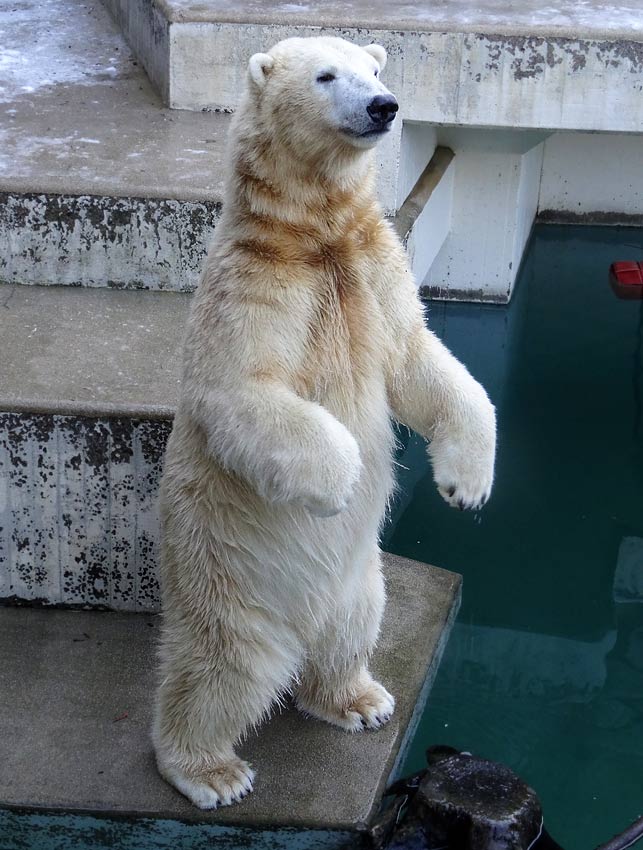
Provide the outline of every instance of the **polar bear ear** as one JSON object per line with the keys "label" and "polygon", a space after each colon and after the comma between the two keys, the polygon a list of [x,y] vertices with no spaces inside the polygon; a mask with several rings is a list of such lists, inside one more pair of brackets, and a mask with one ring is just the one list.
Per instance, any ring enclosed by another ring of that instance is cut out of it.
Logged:
{"label": "polar bear ear", "polygon": [[268,54],[262,53],[257,53],[250,58],[248,67],[250,75],[252,79],[258,87],[262,88],[265,84],[268,75],[274,64],[274,58]]}
{"label": "polar bear ear", "polygon": [[378,44],[373,43],[362,48],[377,61],[380,67],[380,71],[384,70],[387,60],[387,54],[385,48]]}

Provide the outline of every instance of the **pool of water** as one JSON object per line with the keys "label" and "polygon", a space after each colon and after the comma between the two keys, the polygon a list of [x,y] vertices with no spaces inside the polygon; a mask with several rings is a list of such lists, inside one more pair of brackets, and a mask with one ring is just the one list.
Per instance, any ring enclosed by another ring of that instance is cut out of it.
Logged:
{"label": "pool of water", "polygon": [[424,765],[424,747],[442,742],[509,765],[537,790],[543,804],[547,829],[568,850],[590,850],[643,814],[643,302],[618,300],[610,288],[607,269],[614,260],[643,259],[643,231],[625,228],[539,226],[535,231],[510,307],[430,303],[429,324],[486,387],[498,410],[499,449],[494,496],[479,514],[460,513],[447,507],[436,493],[422,442],[416,435],[400,432],[400,496],[382,540],[386,550],[454,570],[465,576],[462,607],[405,768],[412,771]]}

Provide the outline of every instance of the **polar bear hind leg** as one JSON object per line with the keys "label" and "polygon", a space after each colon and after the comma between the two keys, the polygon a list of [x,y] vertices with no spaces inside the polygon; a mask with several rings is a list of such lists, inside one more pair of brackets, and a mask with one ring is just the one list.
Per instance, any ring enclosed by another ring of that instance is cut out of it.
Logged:
{"label": "polar bear hind leg", "polygon": [[[239,801],[253,790],[254,772],[249,764],[237,757],[234,747],[250,728],[258,724],[266,715],[280,692],[288,687],[293,675],[293,661],[278,640],[268,645],[251,629],[241,623],[232,624],[213,616],[207,607],[187,609],[180,606],[177,591],[172,604],[166,608],[161,644],[160,684],[157,697],[153,739],[159,773],[172,785],[201,809],[212,809]],[[206,565],[202,564],[202,574],[207,574]]]}
{"label": "polar bear hind leg", "polygon": [[356,582],[357,593],[341,603],[317,640],[310,648],[309,660],[304,668],[296,694],[296,704],[303,713],[331,723],[351,732],[380,728],[391,718],[395,704],[394,699],[382,685],[373,679],[367,665],[378,636],[385,600],[385,593],[379,549],[369,563],[362,578]]}

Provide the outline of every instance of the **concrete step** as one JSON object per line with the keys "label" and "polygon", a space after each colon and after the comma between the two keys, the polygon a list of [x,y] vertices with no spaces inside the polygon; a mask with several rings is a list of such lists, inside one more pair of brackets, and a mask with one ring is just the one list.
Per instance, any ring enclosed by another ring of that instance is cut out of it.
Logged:
{"label": "concrete step", "polygon": [[387,215],[395,216],[439,146],[453,149],[456,159],[410,242],[419,284],[436,299],[508,302],[538,208],[549,218],[640,224],[640,188],[635,176],[641,169],[641,139],[627,134],[643,132],[643,19],[635,5],[617,0],[564,0],[553,10],[534,0],[516,3],[505,0],[446,0],[437,4],[357,0],[348,7],[336,0],[301,3],[210,0],[105,0],[167,104],[180,109],[235,109],[244,80],[249,56],[288,36],[338,35],[358,43],[381,42],[389,53],[383,81],[400,99],[400,117],[379,150],[380,198]]}
{"label": "concrete step", "polygon": [[422,710],[459,603],[460,578],[451,573],[392,556],[384,556],[389,598],[380,642],[373,661],[373,669],[397,698],[394,719],[378,732],[350,735],[288,709],[274,716],[242,744],[242,752],[259,772],[254,793],[239,805],[209,813],[200,812],[160,779],[154,768],[149,736],[158,617],[148,615],[0,608],[0,845],[3,850],[57,850],[116,847],[120,850],[224,847],[229,848],[353,848],[369,846],[368,830],[380,808],[384,787],[399,771]]}
{"label": "concrete step", "polygon": [[502,0],[446,0],[438,4],[359,0],[348,7],[339,1],[314,0],[305,4],[272,3],[183,0],[104,0],[134,47],[168,105],[184,109],[235,108],[245,73],[245,59],[288,35],[334,34],[362,43],[378,41],[389,50],[386,84],[399,96],[406,120],[463,126],[625,131],[640,131],[643,124],[643,106],[639,95],[643,74],[643,19],[637,6],[617,0],[562,0],[554,10],[535,0],[525,0],[519,4]]}
{"label": "concrete step", "polygon": [[34,287],[8,285],[0,289],[0,599],[55,604],[101,606],[124,610],[159,610],[156,552],[158,528],[156,501],[162,458],[177,398],[179,375],[178,354],[190,297],[179,293],[149,293],[63,287]]}
{"label": "concrete step", "polygon": [[221,207],[221,156],[230,116],[166,110],[109,15],[98,0],[79,4],[73,0],[53,0],[45,6],[35,0],[26,0],[16,9],[0,10],[0,26],[5,44],[0,82],[0,283],[59,284],[182,290],[193,289]]}
{"label": "concrete step", "polygon": [[[456,153],[422,212],[418,210],[408,244],[418,284],[435,299],[505,302],[510,298],[535,217],[553,220],[640,224],[643,111],[643,21],[629,6],[612,0],[595,0],[581,5],[565,0],[554,16],[532,0],[517,8],[496,0],[480,5],[467,0],[450,0],[430,8],[424,4],[352,4],[350,23],[340,3],[237,3],[198,3],[187,0],[104,0],[135,49],[133,56],[100,0],[53,0],[45,6],[35,0],[23,0],[19,9],[0,10],[0,25],[10,47],[3,55],[0,79],[0,134],[0,283],[60,284],[188,291],[193,289],[222,207],[222,144],[244,80],[247,57],[287,35],[333,33],[358,41],[380,40],[390,52],[384,80],[401,99],[401,116],[379,150],[379,195],[386,215],[394,218],[417,189],[440,147]],[[136,61],[139,56],[168,104],[207,112],[167,110]]]}

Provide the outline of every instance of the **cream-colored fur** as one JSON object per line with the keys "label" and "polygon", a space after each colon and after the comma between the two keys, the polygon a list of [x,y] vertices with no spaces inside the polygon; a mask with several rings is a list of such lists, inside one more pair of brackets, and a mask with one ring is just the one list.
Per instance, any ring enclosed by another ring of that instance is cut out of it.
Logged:
{"label": "cream-colored fur", "polygon": [[477,507],[487,499],[492,483],[495,441],[495,413],[483,389],[427,328],[405,255],[375,200],[367,105],[376,94],[388,94],[377,76],[387,56],[381,47],[360,48],[337,39],[290,39],[250,60],[247,91],[231,132],[224,211],[193,304],[185,346],[182,394],[167,451],[162,490],[164,620],[154,741],[160,773],[198,806],[206,809],[238,800],[252,789],[253,770],[235,755],[234,746],[290,690],[302,712],[352,731],[381,726],[393,713],[394,699],[368,672],[368,659],[377,639],[385,598],[377,536],[393,486],[391,416],[430,439],[429,450],[439,491],[452,506]]}

